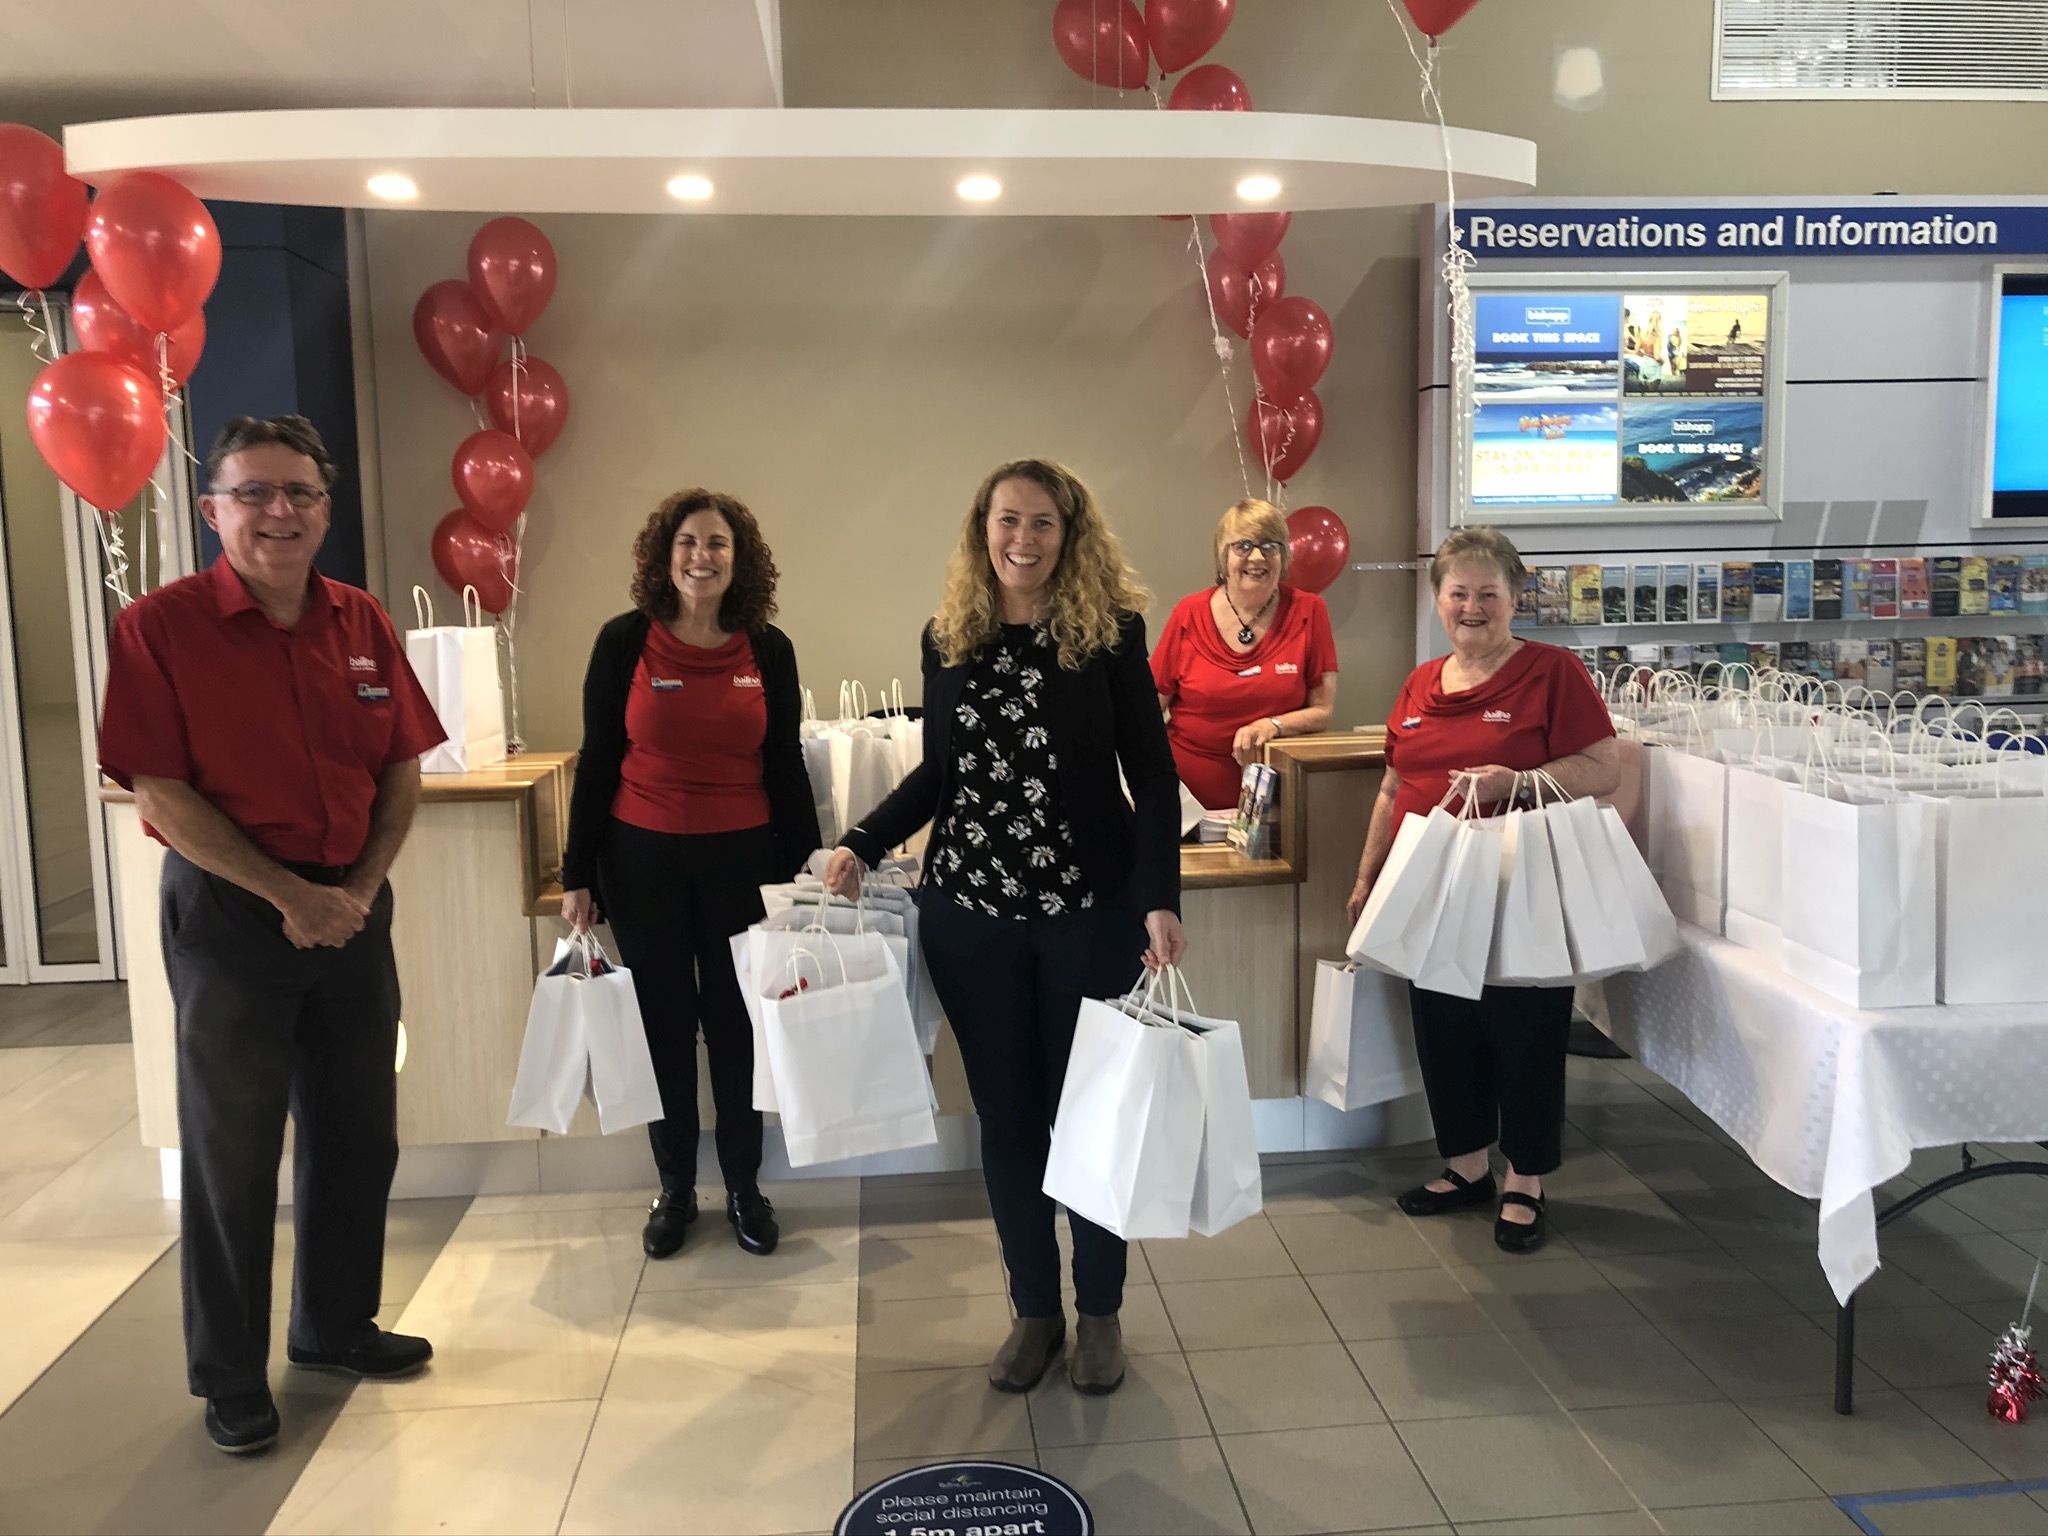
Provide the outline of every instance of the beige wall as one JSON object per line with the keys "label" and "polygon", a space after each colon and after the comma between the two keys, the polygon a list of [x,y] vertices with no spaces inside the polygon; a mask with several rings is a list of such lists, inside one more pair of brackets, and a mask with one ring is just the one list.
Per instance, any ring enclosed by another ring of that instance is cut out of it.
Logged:
{"label": "beige wall", "polygon": [[[807,680],[827,694],[840,677],[907,674],[967,497],[988,466],[1023,453],[1062,457],[1091,481],[1156,596],[1154,624],[1178,595],[1206,582],[1212,521],[1242,491],[1186,228],[1146,218],[894,220],[545,217],[564,271],[555,303],[528,339],[568,379],[574,419],[546,457],[530,526],[519,636],[525,736],[537,748],[575,744],[581,671],[597,624],[623,607],[630,535],[662,493],[693,482],[734,491],[760,514],[783,571],[782,614]],[[1447,39],[1445,92],[1454,122],[1533,138],[1545,195],[2048,191],[2048,162],[1986,147],[2034,142],[2038,105],[1711,103],[1711,0],[1488,0]],[[1355,559],[1402,559],[1413,536],[1417,212],[1408,210],[1302,215],[1285,242],[1291,290],[1316,298],[1336,322],[1337,358],[1322,384],[1326,437],[1293,486],[1294,504],[1328,503],[1349,523]],[[1057,61],[1040,0],[782,0],[790,106],[1080,106],[1092,93]],[[367,227],[389,587],[394,612],[413,581],[433,582],[426,538],[454,501],[446,462],[471,423],[466,405],[420,359],[409,336],[410,307],[427,283],[460,273],[474,217],[377,213]],[[1413,69],[1381,0],[1274,0],[1244,7],[1219,50],[1265,109],[1415,117]],[[1347,573],[1329,591],[1344,675],[1338,724],[1380,717],[1413,657],[1411,588],[1402,576]],[[1555,50],[1596,47],[1606,62],[1607,98],[1595,111],[1565,111],[1550,98]],[[1232,382],[1242,409],[1249,373],[1241,355]]]}

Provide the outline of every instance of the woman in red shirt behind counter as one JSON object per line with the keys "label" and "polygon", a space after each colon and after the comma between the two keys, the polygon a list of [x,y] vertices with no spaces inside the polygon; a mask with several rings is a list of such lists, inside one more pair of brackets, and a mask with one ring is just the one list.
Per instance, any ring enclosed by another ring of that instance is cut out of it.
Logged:
{"label": "woman in red shirt behind counter", "polygon": [[1271,504],[1255,499],[1238,502],[1224,513],[1215,533],[1216,585],[1182,598],[1166,621],[1151,659],[1155,685],[1168,718],[1168,735],[1181,782],[1208,810],[1237,805],[1243,765],[1257,760],[1269,740],[1326,729],[1335,704],[1337,661],[1327,608],[1319,595],[1282,586],[1291,558],[1285,521]]}
{"label": "woman in red shirt behind counter", "polygon": [[[1384,865],[1403,816],[1424,815],[1458,789],[1484,808],[1503,809],[1523,772],[1544,768],[1569,797],[1610,795],[1619,781],[1619,756],[1612,722],[1585,666],[1567,650],[1514,637],[1509,626],[1525,567],[1511,542],[1492,528],[1469,528],[1451,534],[1432,560],[1429,573],[1452,652],[1413,670],[1388,720],[1384,772],[1348,912],[1355,923]],[[1486,987],[1476,1002],[1410,986],[1411,1009],[1419,1064],[1445,1170],[1439,1177],[1403,1194],[1396,1203],[1411,1217],[1495,1204],[1495,1183],[1488,1152],[1497,1137],[1508,1165],[1493,1234],[1498,1247],[1517,1254],[1538,1248],[1546,1237],[1541,1177],[1559,1167],[1572,987]]]}

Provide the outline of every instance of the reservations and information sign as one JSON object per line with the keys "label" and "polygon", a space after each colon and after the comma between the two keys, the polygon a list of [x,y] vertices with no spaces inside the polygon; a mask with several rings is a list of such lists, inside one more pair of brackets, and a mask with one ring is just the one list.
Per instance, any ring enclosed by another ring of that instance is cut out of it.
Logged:
{"label": "reservations and information sign", "polygon": [[1978,255],[1991,256],[2048,253],[2048,206],[1867,206],[1814,206],[1686,208],[1508,208],[1459,210],[1455,222],[1462,243],[1478,257],[1675,258],[1708,256]]}

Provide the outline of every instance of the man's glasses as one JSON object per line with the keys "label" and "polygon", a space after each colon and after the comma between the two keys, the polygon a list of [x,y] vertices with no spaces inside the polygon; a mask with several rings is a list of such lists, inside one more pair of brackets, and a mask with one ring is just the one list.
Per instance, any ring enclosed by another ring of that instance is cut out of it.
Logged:
{"label": "man's glasses", "polygon": [[281,493],[293,510],[309,510],[319,505],[329,494],[324,488],[300,482],[277,484],[252,480],[233,487],[216,489],[209,494],[230,496],[239,506],[254,509],[266,508]]}
{"label": "man's glasses", "polygon": [[1263,554],[1269,558],[1277,558],[1286,547],[1282,542],[1273,540],[1257,541],[1240,539],[1227,544],[1225,549],[1243,558],[1249,558],[1254,552]]}

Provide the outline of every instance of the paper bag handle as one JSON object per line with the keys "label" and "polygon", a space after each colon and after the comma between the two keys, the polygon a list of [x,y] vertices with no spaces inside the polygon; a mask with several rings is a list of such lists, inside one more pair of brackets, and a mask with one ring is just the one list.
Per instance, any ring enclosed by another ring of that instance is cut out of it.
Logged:
{"label": "paper bag handle", "polygon": [[430,629],[434,627],[434,618],[431,594],[422,585],[416,584],[412,587],[412,595],[415,606],[416,627],[420,629]]}
{"label": "paper bag handle", "polygon": [[482,623],[482,611],[479,593],[473,585],[465,585],[462,590],[462,596],[464,627],[480,627]]}

